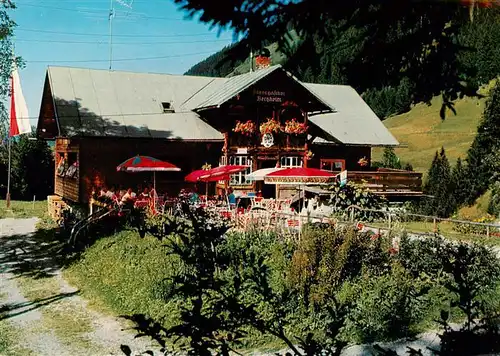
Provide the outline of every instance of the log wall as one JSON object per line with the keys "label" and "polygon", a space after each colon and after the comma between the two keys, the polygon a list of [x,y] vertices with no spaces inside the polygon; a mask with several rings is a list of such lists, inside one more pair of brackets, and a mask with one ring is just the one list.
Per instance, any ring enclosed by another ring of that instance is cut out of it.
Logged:
{"label": "log wall", "polygon": [[54,180],[55,193],[65,199],[75,202],[79,202],[80,181],[78,172],[74,178],[67,177],[58,175],[58,164],[63,157],[67,160],[71,155],[73,159],[79,160],[79,154],[80,146],[78,140],[73,140],[61,138],[56,139],[55,154],[55,175]]}
{"label": "log wall", "polygon": [[80,168],[81,174],[79,195],[81,202],[88,202],[93,186],[97,181],[109,187],[119,187],[136,189],[139,185],[146,185],[153,184],[153,173],[149,172],[131,173],[116,171],[116,167],[125,160],[138,154],[149,156],[170,162],[181,168],[181,172],[156,172],[156,184],[158,192],[165,192],[169,194],[178,194],[179,190],[191,184],[184,183],[184,177],[193,170],[200,169],[206,162],[216,168],[222,151],[222,142],[205,143],[146,139],[108,138],[86,138],[81,140],[80,161]]}

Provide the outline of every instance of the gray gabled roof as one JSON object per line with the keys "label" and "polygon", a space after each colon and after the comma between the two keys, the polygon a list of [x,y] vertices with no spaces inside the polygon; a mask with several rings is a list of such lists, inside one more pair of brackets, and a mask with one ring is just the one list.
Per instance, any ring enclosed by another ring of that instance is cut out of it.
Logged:
{"label": "gray gabled roof", "polygon": [[250,87],[273,72],[281,68],[280,64],[263,69],[235,76],[218,81],[214,81],[196,95],[186,104],[197,109],[200,109],[212,107],[218,107],[232,98]]}
{"label": "gray gabled roof", "polygon": [[[196,109],[218,106],[250,87],[276,70],[284,70],[278,65],[254,72],[227,78],[217,78],[85,69],[66,67],[48,67],[47,76],[54,101],[61,134],[71,136],[98,136],[151,137],[190,140],[223,140],[223,135],[207,123],[195,112]],[[355,90],[350,86],[303,83],[294,78],[298,84],[302,85],[334,112],[310,116],[311,122],[322,134],[313,141],[319,143],[333,142],[354,145],[393,146],[398,145],[397,141]],[[163,113],[162,102],[170,102],[176,113]]]}
{"label": "gray gabled roof", "polygon": [[320,143],[333,141],[327,137],[332,137],[344,144],[353,145],[394,146],[400,145],[398,142],[382,122],[361,97],[353,87],[342,85],[334,85],[303,83],[307,88],[335,108],[335,112],[311,116],[309,120],[328,134],[321,138],[317,138],[314,142]]}
{"label": "gray gabled roof", "polygon": [[[109,136],[132,137],[150,137],[189,140],[223,140],[223,135],[205,122],[193,110],[182,111],[178,107],[196,92],[211,82],[214,78],[158,74],[123,72],[64,67],[48,67],[47,76],[54,101],[61,134],[69,136]],[[163,113],[162,102],[170,102],[176,113]]]}
{"label": "gray gabled roof", "polygon": [[[278,64],[267,68],[227,78],[216,78],[208,84],[182,105],[184,108],[192,110],[199,110],[207,108],[218,107],[237,95],[241,93],[272,73],[278,70],[283,71],[299,85],[308,90],[306,86],[290,73],[286,71]],[[334,110],[334,107],[330,105],[321,98],[313,93],[318,102],[322,103],[325,107]]]}

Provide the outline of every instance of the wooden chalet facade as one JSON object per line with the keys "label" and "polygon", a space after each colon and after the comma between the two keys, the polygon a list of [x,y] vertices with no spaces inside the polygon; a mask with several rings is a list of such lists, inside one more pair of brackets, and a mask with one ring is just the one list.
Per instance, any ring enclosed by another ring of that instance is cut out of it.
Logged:
{"label": "wooden chalet facade", "polygon": [[116,165],[136,154],[149,155],[172,162],[183,170],[179,173],[156,174],[159,189],[175,194],[184,184],[183,179],[185,175],[207,163],[213,167],[226,164],[249,165],[248,171],[233,176],[230,185],[237,191],[247,192],[261,190],[265,196],[288,194],[286,190],[246,180],[245,175],[260,168],[305,166],[337,171],[348,170],[350,179],[360,182],[365,181],[371,189],[384,195],[409,196],[421,194],[421,175],[413,172],[373,171],[370,167],[372,146],[398,146],[395,139],[352,87],[302,83],[278,65],[254,72],[227,78],[215,78],[122,72],[63,67],[48,67],[38,125],[38,137],[56,141],[56,160],[55,193],[70,201],[86,203],[93,186],[103,184],[110,186],[133,186],[148,179],[147,175],[116,172]]}

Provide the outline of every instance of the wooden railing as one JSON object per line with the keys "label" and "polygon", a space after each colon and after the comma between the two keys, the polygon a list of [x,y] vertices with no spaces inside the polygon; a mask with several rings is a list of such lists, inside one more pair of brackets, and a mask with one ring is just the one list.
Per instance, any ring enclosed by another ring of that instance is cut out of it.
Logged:
{"label": "wooden railing", "polygon": [[400,170],[380,169],[376,171],[348,171],[348,180],[362,185],[377,194],[386,195],[422,195],[422,173]]}
{"label": "wooden railing", "polygon": [[[287,148],[303,148],[306,142],[306,136],[299,136],[289,135],[282,133],[272,135],[275,141],[274,143],[274,147]],[[231,134],[229,137],[229,148],[242,147],[261,147],[262,138],[260,134],[249,137],[243,135],[237,134]]]}

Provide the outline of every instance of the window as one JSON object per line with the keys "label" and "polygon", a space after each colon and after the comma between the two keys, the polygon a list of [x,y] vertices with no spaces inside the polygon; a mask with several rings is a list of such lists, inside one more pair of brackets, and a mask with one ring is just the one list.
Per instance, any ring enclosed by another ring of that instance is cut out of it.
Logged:
{"label": "window", "polygon": [[280,166],[283,168],[297,168],[302,167],[303,163],[303,161],[302,157],[296,156],[283,156],[285,157],[281,157]]}
{"label": "window", "polygon": [[175,111],[172,106],[170,102],[162,102],[163,113],[174,113]]}
{"label": "window", "polygon": [[320,168],[324,170],[333,171],[344,171],[345,169],[345,160],[341,159],[321,159],[320,164]]}
{"label": "window", "polygon": [[230,185],[248,185],[253,183],[250,181],[246,180],[246,175],[252,173],[252,159],[248,156],[229,156],[229,165],[244,165],[249,166],[245,171],[232,175],[231,174]]}

